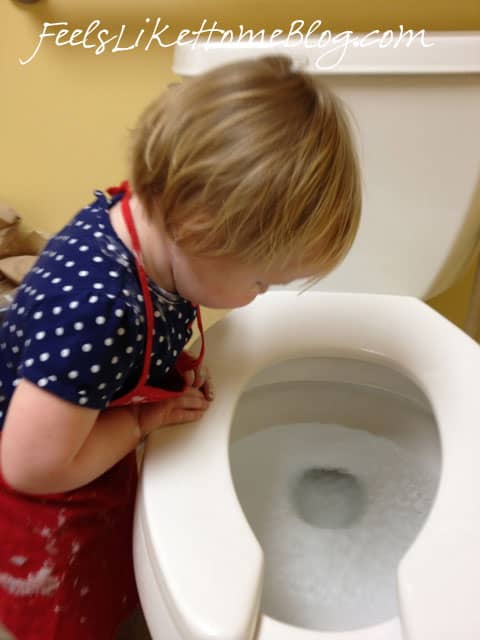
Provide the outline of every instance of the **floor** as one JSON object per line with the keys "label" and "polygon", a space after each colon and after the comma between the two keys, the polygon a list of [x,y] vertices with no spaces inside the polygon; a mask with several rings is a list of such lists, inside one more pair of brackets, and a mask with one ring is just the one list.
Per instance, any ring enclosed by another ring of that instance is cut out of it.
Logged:
{"label": "floor", "polygon": [[0,624],[0,640],[15,640],[11,634],[9,634]]}
{"label": "floor", "polygon": [[[122,627],[114,640],[152,640],[150,635],[143,615],[140,609],[127,620]],[[2,640],[1,635],[0,640]]]}

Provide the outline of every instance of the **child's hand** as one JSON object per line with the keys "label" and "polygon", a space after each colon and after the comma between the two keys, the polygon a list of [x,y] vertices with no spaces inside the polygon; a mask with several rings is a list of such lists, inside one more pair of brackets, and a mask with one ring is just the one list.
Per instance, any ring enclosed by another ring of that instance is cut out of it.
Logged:
{"label": "child's hand", "polygon": [[192,369],[188,370],[183,374],[187,385],[201,390],[207,400],[213,400],[214,396],[213,386],[210,374],[208,368],[203,364],[196,369]]}
{"label": "child's hand", "polygon": [[194,421],[202,417],[205,411],[210,405],[200,390],[191,386],[187,386],[185,392],[180,396],[160,401],[155,403],[151,403],[136,405],[137,416],[141,432],[145,436],[159,427]]}

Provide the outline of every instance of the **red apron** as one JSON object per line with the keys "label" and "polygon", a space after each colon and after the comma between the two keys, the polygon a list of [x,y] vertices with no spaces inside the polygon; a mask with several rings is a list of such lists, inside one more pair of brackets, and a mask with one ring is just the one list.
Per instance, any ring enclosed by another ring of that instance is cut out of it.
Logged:
{"label": "red apron", "polygon": [[[0,621],[19,640],[109,640],[113,638],[120,624],[139,604],[134,578],[132,554],[132,528],[137,479],[136,453],[132,451],[104,474],[87,485],[68,492],[32,496],[14,491],[5,482],[0,474]],[[180,381],[180,390],[172,391],[147,385],[153,336],[154,316],[146,275],[142,264],[139,244],[130,209],[128,183],[108,190],[110,194],[123,192],[122,213],[132,240],[136,264],[144,298],[147,336],[142,374],[135,388],[127,394],[109,403],[111,407],[137,402],[154,402],[181,395],[186,388],[182,374],[187,370],[199,366],[204,356],[204,339],[199,307],[197,305],[197,320],[202,340],[200,355],[196,359],[182,352],[176,363],[176,374]]]}

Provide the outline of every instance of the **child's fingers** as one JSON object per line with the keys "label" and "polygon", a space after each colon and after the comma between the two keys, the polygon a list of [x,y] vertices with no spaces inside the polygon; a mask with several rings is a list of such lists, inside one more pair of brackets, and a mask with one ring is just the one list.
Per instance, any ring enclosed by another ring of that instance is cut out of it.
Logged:
{"label": "child's fingers", "polygon": [[205,397],[209,400],[213,400],[214,396],[214,392],[213,385],[212,381],[209,375],[208,375],[204,383],[200,388],[203,392]]}
{"label": "child's fingers", "polygon": [[185,379],[187,384],[195,388],[201,389],[207,399],[212,400],[214,396],[213,386],[208,368],[204,365],[203,365],[195,369],[189,370],[185,373]]}
{"label": "child's fingers", "polygon": [[193,387],[188,387],[183,395],[175,399],[173,402],[176,406],[180,406],[187,409],[205,409],[209,406],[209,402],[205,399],[204,394],[200,390]]}
{"label": "child's fingers", "polygon": [[195,385],[195,371],[192,369],[185,371],[184,375],[184,379],[187,386],[188,387],[196,386]]}
{"label": "child's fingers", "polygon": [[201,392],[197,389],[190,387],[183,395],[173,400],[171,408],[171,418],[173,423],[182,422],[189,422],[201,418],[205,411],[209,407],[209,403],[205,398]]}

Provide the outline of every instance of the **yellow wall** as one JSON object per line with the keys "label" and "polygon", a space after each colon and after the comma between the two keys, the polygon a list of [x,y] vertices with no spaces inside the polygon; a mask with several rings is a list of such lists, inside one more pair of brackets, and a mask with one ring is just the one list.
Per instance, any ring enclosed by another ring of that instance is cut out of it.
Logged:
{"label": "yellow wall", "polygon": [[[242,0],[168,0],[103,0],[44,0],[32,5],[3,0],[0,9],[0,77],[1,81],[0,122],[1,159],[0,200],[11,203],[30,225],[49,232],[57,231],[85,202],[94,188],[102,188],[119,181],[125,173],[128,130],[145,104],[174,78],[170,68],[172,49],[155,47],[148,52],[141,50],[94,55],[93,51],[82,47],[56,46],[44,42],[35,58],[23,66],[17,59],[27,60],[33,54],[44,22],[67,21],[70,29],[84,29],[97,17],[114,34],[125,23],[125,45],[133,41],[147,18],[162,17],[162,23],[171,25],[165,40],[174,41],[180,28],[197,29],[205,18],[211,25],[215,19],[221,28],[236,28],[240,25],[257,30],[287,29],[293,20],[303,19],[307,25],[320,18],[325,29],[362,31],[396,29],[402,23],[405,28],[435,30],[480,30],[480,0],[400,0],[393,2],[370,0],[355,4],[350,0]],[[473,263],[467,274],[449,291],[429,302],[455,324],[463,325],[473,274]],[[207,324],[219,315],[207,314]]]}

